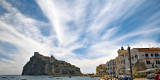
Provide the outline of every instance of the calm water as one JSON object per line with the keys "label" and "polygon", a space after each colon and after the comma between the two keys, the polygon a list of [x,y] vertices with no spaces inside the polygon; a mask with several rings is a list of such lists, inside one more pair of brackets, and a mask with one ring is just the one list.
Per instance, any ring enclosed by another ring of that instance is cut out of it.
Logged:
{"label": "calm water", "polygon": [[99,80],[99,77],[70,77],[72,78],[66,77],[59,77],[45,76],[28,76],[14,75],[15,76],[11,75],[13,76],[9,75],[11,76],[8,75],[6,76],[4,77],[6,78],[2,78],[2,76],[0,76],[0,80],[20,80],[24,79],[31,80]]}

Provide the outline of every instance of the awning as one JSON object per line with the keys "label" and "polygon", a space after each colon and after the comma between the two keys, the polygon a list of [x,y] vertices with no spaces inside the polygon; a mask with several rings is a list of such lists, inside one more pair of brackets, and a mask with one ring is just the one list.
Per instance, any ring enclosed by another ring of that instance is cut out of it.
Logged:
{"label": "awning", "polygon": [[157,70],[157,68],[153,68],[145,70],[145,72],[156,72]]}
{"label": "awning", "polygon": [[138,71],[135,73],[145,73],[147,71],[144,70],[142,71]]}

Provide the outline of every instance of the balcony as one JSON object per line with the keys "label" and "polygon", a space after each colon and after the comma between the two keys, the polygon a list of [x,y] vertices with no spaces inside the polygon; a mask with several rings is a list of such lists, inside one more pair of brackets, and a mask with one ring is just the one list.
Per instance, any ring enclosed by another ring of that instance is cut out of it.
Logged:
{"label": "balcony", "polygon": [[155,56],[155,58],[160,58],[160,56]]}
{"label": "balcony", "polygon": [[145,56],[144,58],[151,58],[149,56]]}
{"label": "balcony", "polygon": [[144,58],[149,59],[150,58],[154,58],[152,59],[156,58],[160,58],[160,56],[154,56],[150,57],[148,56],[144,56]]}

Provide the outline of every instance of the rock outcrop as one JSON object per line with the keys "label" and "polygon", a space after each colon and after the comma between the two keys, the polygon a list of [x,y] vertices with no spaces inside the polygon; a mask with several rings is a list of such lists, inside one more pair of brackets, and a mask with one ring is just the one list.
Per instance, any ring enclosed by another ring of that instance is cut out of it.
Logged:
{"label": "rock outcrop", "polygon": [[27,62],[27,63],[23,68],[22,76],[23,75],[69,75],[76,76],[81,75],[81,73],[80,68],[76,67],[77,66],[71,65],[71,64],[64,61],[62,61],[55,59],[55,57],[54,56],[48,57],[42,55],[37,52],[36,53],[35,51],[34,56],[31,57],[29,62]]}
{"label": "rock outcrop", "polygon": [[135,63],[135,65],[133,69],[133,74],[134,74],[138,71],[143,71],[147,69],[147,65],[146,67],[144,60],[140,59]]}

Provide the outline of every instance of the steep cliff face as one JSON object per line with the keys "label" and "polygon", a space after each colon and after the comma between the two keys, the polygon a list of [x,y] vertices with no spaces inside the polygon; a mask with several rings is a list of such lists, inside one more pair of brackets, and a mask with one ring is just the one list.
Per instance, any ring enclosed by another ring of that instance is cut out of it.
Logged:
{"label": "steep cliff face", "polygon": [[37,52],[36,53],[35,51],[34,56],[31,57],[29,62],[27,62],[27,63],[23,68],[22,76],[23,75],[80,75],[81,73],[80,68],[76,67],[77,66],[71,65],[71,64],[64,61],[60,61],[54,58],[53,56],[49,57],[48,57],[41,55]]}

